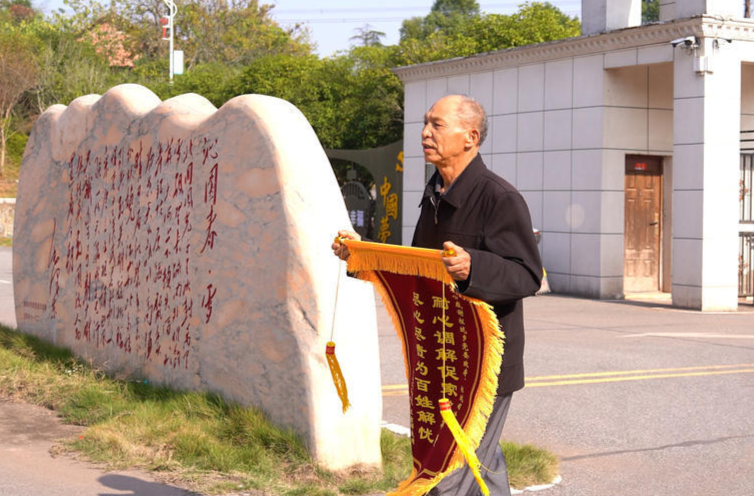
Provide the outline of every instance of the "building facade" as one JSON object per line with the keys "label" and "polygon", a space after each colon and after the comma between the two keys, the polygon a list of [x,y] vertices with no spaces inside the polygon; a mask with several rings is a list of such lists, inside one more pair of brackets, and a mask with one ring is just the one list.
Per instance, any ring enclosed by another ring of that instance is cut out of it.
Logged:
{"label": "building facade", "polygon": [[405,86],[403,239],[409,243],[419,212],[418,206],[431,166],[424,163],[420,136],[425,111],[438,97],[455,93],[472,95],[487,109],[491,130],[480,151],[489,167],[517,187],[528,201],[533,223],[543,234],[540,247],[551,287],[557,292],[611,300],[636,292],[670,292],[675,306],[705,310],[735,310],[738,303],[739,250],[740,131],[754,129],[754,22],[743,18],[743,3],[736,0],[679,0],[661,3],[661,22],[641,26],[641,0],[582,0],[582,37],[396,69]]}

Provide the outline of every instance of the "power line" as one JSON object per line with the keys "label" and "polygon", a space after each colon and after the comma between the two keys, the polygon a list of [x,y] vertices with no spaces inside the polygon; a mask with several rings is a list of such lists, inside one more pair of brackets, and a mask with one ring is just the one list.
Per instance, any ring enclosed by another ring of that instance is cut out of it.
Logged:
{"label": "power line", "polygon": [[[275,19],[277,23],[321,24],[344,23],[382,23],[402,21],[407,19],[407,17],[383,17],[379,18],[375,17],[347,18],[322,18],[288,19]],[[563,11],[564,14],[571,16],[577,16],[581,11]]]}
{"label": "power line", "polygon": [[[428,6],[411,6],[395,7],[376,6],[372,7],[335,8],[317,9],[272,9],[272,14],[327,14],[342,13],[340,14],[355,13],[380,12],[380,13],[391,12],[428,12]],[[480,6],[480,11],[484,12],[488,9],[507,8],[517,8],[521,5],[521,0],[516,0],[508,2],[484,5]],[[569,11],[580,11],[581,0],[575,0],[566,2],[558,2],[561,4],[568,4]],[[562,11],[564,7],[556,6]],[[579,7],[577,10],[575,6]]]}
{"label": "power line", "polygon": [[[310,9],[290,9],[272,10],[271,13],[277,22],[294,24],[295,23],[322,24],[345,23],[361,23],[365,22],[384,23],[395,22],[404,20],[412,16],[389,16],[389,14],[408,13],[414,13],[421,16],[429,12],[427,6],[396,6],[392,7],[376,6],[367,6],[363,7]],[[579,16],[581,12],[581,0],[558,2],[557,8],[566,15],[573,16]],[[485,9],[508,9],[513,13],[520,5],[522,0],[513,0],[508,2],[482,5],[479,9],[484,13],[490,13]],[[357,17],[347,17],[333,16],[333,14],[361,14]],[[379,17],[365,17],[364,15],[373,12],[383,15]],[[293,18],[279,17],[293,14],[297,16]],[[329,15],[329,17],[309,17],[319,15]]]}

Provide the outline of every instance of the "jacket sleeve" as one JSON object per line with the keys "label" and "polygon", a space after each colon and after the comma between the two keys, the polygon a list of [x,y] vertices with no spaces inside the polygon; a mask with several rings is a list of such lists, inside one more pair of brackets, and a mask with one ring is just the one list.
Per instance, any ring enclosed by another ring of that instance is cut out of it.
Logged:
{"label": "jacket sleeve", "polygon": [[522,196],[516,192],[506,192],[498,195],[492,204],[491,213],[486,217],[482,246],[478,249],[467,249],[471,257],[471,272],[468,280],[459,285],[460,292],[466,296],[479,299],[491,304],[507,304],[534,294],[540,289],[543,272],[541,260],[533,232],[528,208]]}

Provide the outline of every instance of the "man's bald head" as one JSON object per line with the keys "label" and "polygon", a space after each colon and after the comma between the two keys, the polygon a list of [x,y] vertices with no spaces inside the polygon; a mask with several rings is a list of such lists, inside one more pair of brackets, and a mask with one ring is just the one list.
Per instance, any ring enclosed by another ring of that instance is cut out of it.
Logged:
{"label": "man's bald head", "polygon": [[445,101],[454,105],[456,109],[456,115],[466,128],[478,130],[479,135],[479,141],[478,146],[482,145],[486,138],[488,133],[488,123],[485,111],[481,104],[470,96],[456,94],[458,95],[448,95],[438,100],[433,106],[440,102]]}

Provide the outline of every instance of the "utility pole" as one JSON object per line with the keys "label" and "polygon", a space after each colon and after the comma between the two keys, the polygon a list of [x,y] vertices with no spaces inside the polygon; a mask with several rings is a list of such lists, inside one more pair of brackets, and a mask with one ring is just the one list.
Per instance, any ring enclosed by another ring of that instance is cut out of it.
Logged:
{"label": "utility pole", "polygon": [[[171,85],[173,81],[174,69],[174,19],[177,12],[177,6],[173,0],[163,0],[170,12],[167,16],[163,17],[160,21],[162,25],[163,33],[162,40],[169,40],[169,80]],[[167,32],[165,32],[169,30],[169,36]]]}

